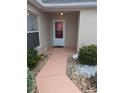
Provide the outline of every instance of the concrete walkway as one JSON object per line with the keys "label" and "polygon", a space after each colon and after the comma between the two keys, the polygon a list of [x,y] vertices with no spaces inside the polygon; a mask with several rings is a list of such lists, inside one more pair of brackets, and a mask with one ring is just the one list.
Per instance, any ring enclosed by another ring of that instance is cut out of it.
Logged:
{"label": "concrete walkway", "polygon": [[53,48],[48,52],[52,53],[52,55],[48,60],[48,61],[38,75],[36,79],[36,82],[38,87],[39,93],[81,93],[79,89],[74,85],[66,75],[66,68],[67,60],[67,56],[69,53],[73,53],[74,51],[74,49],[70,48]]}

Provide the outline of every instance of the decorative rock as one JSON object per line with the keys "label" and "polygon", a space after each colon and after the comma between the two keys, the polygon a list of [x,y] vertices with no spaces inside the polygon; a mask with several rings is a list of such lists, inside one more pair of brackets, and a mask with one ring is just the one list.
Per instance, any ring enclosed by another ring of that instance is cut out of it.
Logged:
{"label": "decorative rock", "polygon": [[[79,70],[78,68],[77,70],[77,66],[79,65],[77,61],[74,60],[71,56],[72,55],[68,56],[68,59],[66,71],[67,76],[71,79],[69,80],[73,80],[71,81],[80,89],[82,93],[96,93],[97,89],[95,88],[93,87],[95,86],[91,86],[91,80],[93,79],[89,79],[92,77],[86,77],[86,75],[82,74]],[[82,69],[82,68],[83,67],[79,68]],[[89,76],[89,73],[88,74]]]}
{"label": "decorative rock", "polygon": [[75,54],[71,57],[75,60],[79,59],[78,58],[78,54],[77,53]]}
{"label": "decorative rock", "polygon": [[[44,59],[40,61],[39,62],[36,66],[36,67],[37,68],[33,69],[33,73],[35,77],[35,79],[37,75],[46,63],[49,57],[44,57]],[[35,83],[35,87],[34,87],[32,92],[30,93],[39,93],[38,88],[37,90],[37,85]]]}

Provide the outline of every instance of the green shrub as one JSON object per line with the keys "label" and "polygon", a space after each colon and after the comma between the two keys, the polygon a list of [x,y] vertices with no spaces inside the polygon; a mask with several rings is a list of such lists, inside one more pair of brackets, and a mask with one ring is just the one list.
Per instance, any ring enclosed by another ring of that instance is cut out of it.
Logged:
{"label": "green shrub", "polygon": [[35,68],[36,65],[40,59],[40,56],[38,56],[38,52],[32,48],[29,48],[27,51],[27,66],[31,69]]}
{"label": "green shrub", "polygon": [[31,72],[28,68],[27,75],[27,93],[32,93],[30,92],[34,89],[35,85],[35,79],[33,73],[34,72]]}
{"label": "green shrub", "polygon": [[45,54],[40,54],[39,56],[40,60],[43,60],[45,58]]}
{"label": "green shrub", "polygon": [[78,56],[79,54],[78,59],[79,57],[79,63],[82,64],[86,65],[84,64],[89,65],[96,65],[97,63],[97,46],[93,44],[92,45],[86,46],[80,48],[79,52]]}

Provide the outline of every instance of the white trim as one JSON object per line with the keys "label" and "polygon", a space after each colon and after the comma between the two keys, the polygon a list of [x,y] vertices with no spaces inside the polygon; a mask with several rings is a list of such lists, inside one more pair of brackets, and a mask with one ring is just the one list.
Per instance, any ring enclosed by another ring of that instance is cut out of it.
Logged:
{"label": "white trim", "polygon": [[38,32],[40,31],[27,31],[27,33],[33,33]]}
{"label": "white trim", "polygon": [[62,46],[65,46],[65,23],[66,25],[65,20],[53,20],[53,38],[52,36],[53,40],[53,47],[54,45],[55,33],[55,22],[58,21],[62,21],[63,23],[63,33],[64,45]]}
{"label": "white trim", "polygon": [[82,2],[68,3],[48,3],[50,4],[46,3],[48,4],[42,2],[42,0],[35,0],[38,2],[44,7],[62,7],[69,6],[67,7],[72,6],[83,6],[92,5],[90,6],[95,5],[98,3],[94,2]]}
{"label": "white trim", "polygon": [[85,2],[71,3],[52,3],[48,4],[47,2],[47,4],[42,2],[42,0],[29,0],[27,1],[31,3],[40,9],[42,9],[42,11],[55,11],[59,9],[60,10],[67,10],[65,9],[69,10],[69,9],[73,10],[74,9],[75,10],[76,9],[80,10],[78,9],[84,8],[93,7],[97,7],[97,2]]}
{"label": "white trim", "polygon": [[39,16],[39,14],[31,11],[29,10],[27,10],[27,13],[37,16]]}

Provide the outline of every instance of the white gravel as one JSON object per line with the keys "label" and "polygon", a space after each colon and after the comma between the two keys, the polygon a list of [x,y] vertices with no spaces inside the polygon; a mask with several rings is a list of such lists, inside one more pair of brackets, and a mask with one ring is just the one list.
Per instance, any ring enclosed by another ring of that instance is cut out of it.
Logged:
{"label": "white gravel", "polygon": [[80,75],[82,75],[86,77],[89,77],[94,76],[97,71],[97,66],[93,66],[85,65],[78,64],[76,67],[76,68]]}

